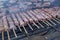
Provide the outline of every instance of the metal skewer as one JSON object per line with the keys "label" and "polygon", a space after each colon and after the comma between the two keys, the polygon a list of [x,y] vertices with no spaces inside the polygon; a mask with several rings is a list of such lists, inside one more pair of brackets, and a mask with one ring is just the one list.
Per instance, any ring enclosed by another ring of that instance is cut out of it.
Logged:
{"label": "metal skewer", "polygon": [[2,32],[2,40],[4,40],[4,32]]}
{"label": "metal skewer", "polygon": [[49,26],[45,21],[41,21],[44,23],[48,26]]}
{"label": "metal skewer", "polygon": [[[38,22],[39,25],[43,28],[44,28],[43,24],[42,26],[41,23]],[[36,10],[33,12],[38,13]]]}
{"label": "metal skewer", "polygon": [[33,29],[29,23],[28,22],[28,26],[29,26],[32,31]]}
{"label": "metal skewer", "polygon": [[44,27],[42,24],[38,22],[39,26],[40,25],[43,29]]}
{"label": "metal skewer", "polygon": [[33,19],[33,21],[34,19],[33,23],[39,30],[40,27],[36,24],[34,23],[36,22],[34,22],[36,20],[38,19],[36,18],[29,12],[27,12],[31,17]]}
{"label": "metal skewer", "polygon": [[56,20],[58,20],[60,23],[60,21],[57,17]]}
{"label": "metal skewer", "polygon": [[7,30],[8,40],[10,40],[10,36],[8,31]]}
{"label": "metal skewer", "polygon": [[22,25],[23,28],[26,34],[28,34],[28,33],[24,26]]}
{"label": "metal skewer", "polygon": [[40,27],[34,22],[33,23],[39,30]]}
{"label": "metal skewer", "polygon": [[13,31],[16,38],[17,38],[17,35],[13,27]]}
{"label": "metal skewer", "polygon": [[53,20],[60,24],[60,22],[54,19]]}
{"label": "metal skewer", "polygon": [[9,16],[11,15],[7,15],[7,19],[11,29],[12,29],[15,36],[17,39],[17,35],[15,31],[16,26],[15,26],[13,21],[11,17]]}
{"label": "metal skewer", "polygon": [[[52,25],[49,23],[47,21],[45,22],[45,21],[41,21],[46,24],[47,26]],[[43,16],[44,17],[44,16]],[[47,22],[47,23],[46,22]]]}
{"label": "metal skewer", "polygon": [[17,19],[15,15],[16,14],[11,14],[12,17],[14,21],[14,23],[17,27],[18,26],[19,29],[22,33],[22,31],[20,27]]}
{"label": "metal skewer", "polygon": [[[30,17],[26,14],[24,13],[27,19],[29,20]],[[35,24],[35,22],[32,23],[36,25],[34,26],[38,26],[36,27],[39,28],[38,25]],[[29,25],[29,24],[28,22],[28,24],[32,30],[34,29]],[[30,19],[35,20],[33,18]]]}
{"label": "metal skewer", "polygon": [[20,30],[22,33],[22,30],[18,24],[19,31]]}
{"label": "metal skewer", "polygon": [[[20,14],[21,17],[21,16],[25,23],[27,23],[30,29],[33,30],[33,28],[31,27],[31,25],[28,23],[28,20],[24,14],[22,15]],[[25,18],[25,19],[24,18]],[[26,19],[26,20],[25,20]],[[27,20],[27,21],[26,21]]]}
{"label": "metal skewer", "polygon": [[49,20],[52,24],[56,25],[56,23],[52,22],[54,21]]}
{"label": "metal skewer", "polygon": [[45,21],[49,24],[48,25],[52,26],[52,24],[47,21]]}

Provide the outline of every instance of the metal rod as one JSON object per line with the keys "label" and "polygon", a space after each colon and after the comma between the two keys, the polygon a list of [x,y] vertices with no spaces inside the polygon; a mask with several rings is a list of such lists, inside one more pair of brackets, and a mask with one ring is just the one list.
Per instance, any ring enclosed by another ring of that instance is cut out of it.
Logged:
{"label": "metal rod", "polygon": [[51,26],[53,25],[47,21],[46,22]]}
{"label": "metal rod", "polygon": [[44,23],[48,26],[49,26],[45,21],[41,21]]}
{"label": "metal rod", "polygon": [[40,27],[34,22],[33,23],[39,30]]}
{"label": "metal rod", "polygon": [[2,32],[2,40],[4,40],[4,32]]}
{"label": "metal rod", "polygon": [[60,21],[57,17],[56,20],[58,20],[60,23]]}
{"label": "metal rod", "polygon": [[17,35],[13,27],[13,31],[16,38],[17,38]]}
{"label": "metal rod", "polygon": [[10,40],[10,36],[8,31],[7,30],[8,40]]}
{"label": "metal rod", "polygon": [[28,26],[29,26],[32,31],[33,29],[29,23],[28,22]]}
{"label": "metal rod", "polygon": [[55,21],[60,24],[60,22],[55,19],[52,19]]}
{"label": "metal rod", "polygon": [[24,26],[22,26],[26,34],[28,34],[28,33]]}
{"label": "metal rod", "polygon": [[22,33],[22,30],[18,24],[19,31],[20,30]]}
{"label": "metal rod", "polygon": [[56,25],[56,23],[52,22],[54,21],[49,20],[52,24]]}
{"label": "metal rod", "polygon": [[38,22],[39,26],[40,25],[43,29],[44,27],[42,24]]}

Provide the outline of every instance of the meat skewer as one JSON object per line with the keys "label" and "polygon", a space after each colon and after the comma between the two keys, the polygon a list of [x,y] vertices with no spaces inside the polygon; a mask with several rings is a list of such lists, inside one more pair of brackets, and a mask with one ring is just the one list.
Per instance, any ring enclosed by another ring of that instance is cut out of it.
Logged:
{"label": "meat skewer", "polygon": [[29,21],[31,24],[33,21],[33,19],[29,17],[25,12],[24,15]]}
{"label": "meat skewer", "polygon": [[[48,19],[49,21],[55,25],[56,25],[54,22]],[[38,12],[37,11],[39,10],[36,10],[37,14]]]}
{"label": "meat skewer", "polygon": [[[36,18],[37,16],[37,19],[42,19],[38,17],[41,17],[37,15],[36,15],[37,14],[32,11],[30,11],[33,16],[34,14]],[[43,28],[45,27],[37,21],[38,24]]]}
{"label": "meat skewer", "polygon": [[38,13],[36,14],[42,15],[40,16],[44,19],[43,20],[49,19],[49,17],[44,14],[41,10],[36,10],[34,11]]}
{"label": "meat skewer", "polygon": [[23,21],[20,17],[18,13],[17,12],[16,16],[20,24],[20,26],[25,25]]}
{"label": "meat skewer", "polygon": [[[30,15],[28,16],[32,16],[30,17],[34,20],[33,23],[36,27],[37,26],[37,28],[41,28],[37,25],[34,23],[37,22],[38,21],[30,12],[26,12]],[[35,21],[35,22],[34,22],[34,21]]]}
{"label": "meat skewer", "polygon": [[[29,27],[32,31],[33,29],[29,23],[29,20],[25,17],[24,13],[22,15],[20,13],[20,16],[22,16],[22,17],[22,18],[26,24],[28,24]],[[24,17],[23,17],[23,16],[24,16]]]}
{"label": "meat skewer", "polygon": [[43,13],[51,19],[52,19],[52,16],[47,13],[43,11],[42,10]]}
{"label": "meat skewer", "polygon": [[[50,23],[46,21],[50,26],[51,24]],[[58,23],[60,22],[58,22],[54,19],[52,20],[54,20]],[[54,25],[56,25],[55,22]],[[51,22],[51,21],[50,20],[50,22]],[[52,23],[53,23],[53,22],[52,21]]]}
{"label": "meat skewer", "polygon": [[42,12],[39,11],[42,16],[47,19],[48,19],[50,18],[46,15],[41,11]]}
{"label": "meat skewer", "polygon": [[[60,23],[60,22],[55,19],[52,19],[58,23]],[[52,26],[54,29],[60,32],[60,31]]]}
{"label": "meat skewer", "polygon": [[[53,19],[55,21],[58,23],[59,23],[57,20]],[[54,14],[57,16],[57,13]],[[55,18],[54,16],[53,18]],[[49,13],[49,12],[48,11],[48,13]],[[52,13],[53,13],[53,12],[52,11]]]}
{"label": "meat skewer", "polygon": [[21,19],[25,22],[23,23],[28,23],[28,21],[24,15],[23,16],[23,12],[22,15],[20,12],[20,18],[23,18]]}
{"label": "meat skewer", "polygon": [[35,15],[33,15],[29,12],[27,12],[29,16],[30,14],[31,18],[33,18],[34,21],[38,21],[38,19],[33,16]]}
{"label": "meat skewer", "polygon": [[41,17],[41,20],[45,20],[45,19],[40,13],[35,10],[34,9],[35,14]]}
{"label": "meat skewer", "polygon": [[[23,13],[27,20],[31,23],[34,21],[25,13]],[[29,26],[32,31],[33,29],[29,23],[28,22],[28,26]]]}
{"label": "meat skewer", "polygon": [[[28,21],[27,23],[28,25],[31,30],[33,30],[33,29],[29,23]],[[21,15],[25,17],[25,19],[29,21],[26,17],[25,15]],[[23,14],[25,14],[24,12]],[[23,18],[23,17],[22,16],[22,18]]]}
{"label": "meat skewer", "polygon": [[11,30],[12,28],[15,36],[16,38],[17,36],[17,35],[15,31],[16,28],[10,16],[11,15],[7,15],[7,19]]}
{"label": "meat skewer", "polygon": [[[28,13],[24,13],[24,15],[32,24],[32,21],[34,25],[36,26],[38,25],[36,25],[31,17],[26,14]],[[29,26],[29,23],[28,24]],[[37,28],[38,28],[39,27],[37,27]]]}
{"label": "meat skewer", "polygon": [[46,18],[46,20],[50,18],[47,16],[42,12],[41,11],[41,15],[45,18]]}
{"label": "meat skewer", "polygon": [[51,16],[55,18],[56,16],[56,12],[51,10],[52,9],[43,9],[43,11],[44,11],[51,15]]}
{"label": "meat skewer", "polygon": [[[55,26],[56,24],[55,23],[48,19],[48,20],[54,24]],[[51,27],[52,25],[46,21]]]}
{"label": "meat skewer", "polygon": [[16,19],[15,14],[12,13],[11,15],[15,24],[15,25],[19,25],[17,18]]}
{"label": "meat skewer", "polygon": [[[51,26],[53,25],[47,21],[46,22],[47,24]],[[47,16],[46,13],[45,15]],[[49,20],[49,19],[48,18],[48,20]]]}
{"label": "meat skewer", "polygon": [[[49,13],[48,13],[44,11],[48,17],[49,16],[51,18],[52,18]],[[55,25],[56,25],[54,22],[48,19],[49,21]],[[43,11],[43,10],[42,9],[42,11]]]}
{"label": "meat skewer", "polygon": [[[58,23],[60,23],[60,22],[55,19],[52,19]],[[60,31],[52,26],[54,29],[60,32]],[[49,25],[49,22],[48,23]]]}
{"label": "meat skewer", "polygon": [[0,32],[4,31],[3,22],[1,17],[0,20]]}
{"label": "meat skewer", "polygon": [[35,16],[38,20],[41,20],[41,17],[37,15],[36,16],[36,12],[35,14],[34,12],[30,10],[30,13]]}
{"label": "meat skewer", "polygon": [[53,19],[55,21],[58,23],[59,23],[57,20]]}
{"label": "meat skewer", "polygon": [[60,18],[60,10],[58,11],[57,12],[57,17]]}
{"label": "meat skewer", "polygon": [[[48,19],[49,21],[55,25],[56,25],[53,21],[49,20],[52,19],[51,14],[50,16],[47,12],[46,15],[47,17],[48,15],[50,19]],[[50,22],[49,24],[51,25]]]}
{"label": "meat skewer", "polygon": [[[26,23],[27,25],[28,21],[24,15],[19,13],[20,17],[24,22],[25,25]],[[23,27],[26,34],[28,34],[28,33],[24,26],[21,27]]]}
{"label": "meat skewer", "polygon": [[[47,24],[43,21],[47,26],[52,25],[46,21],[48,24]],[[45,17],[47,16],[43,16],[46,14],[41,13],[44,15],[41,16]],[[39,11],[38,10],[38,12],[39,12]]]}
{"label": "meat skewer", "polygon": [[11,14],[11,15],[16,26],[18,26],[19,30],[22,31],[22,30],[19,25],[18,21],[15,15],[16,14]]}
{"label": "meat skewer", "polygon": [[[6,16],[3,16],[2,20],[3,20],[3,26],[4,26],[6,32],[7,30],[8,36],[8,40],[10,40],[10,38],[8,30],[9,27],[8,26],[7,20]],[[4,32],[2,32],[2,40],[4,40]],[[2,21],[1,21],[1,22],[2,22]]]}
{"label": "meat skewer", "polygon": [[[51,15],[48,14],[50,13],[45,12],[47,16],[49,16],[51,18],[52,18]],[[48,19],[52,24],[56,25],[57,24],[52,21]]]}
{"label": "meat skewer", "polygon": [[[55,25],[56,25],[54,22],[48,19],[49,21]],[[46,14],[50,15],[47,13],[46,13]],[[37,11],[39,11],[38,9]],[[50,16],[49,15],[49,17],[50,17]],[[50,23],[50,25],[51,25],[51,24]]]}
{"label": "meat skewer", "polygon": [[6,32],[8,29],[9,29],[7,21],[5,14],[2,19],[3,20],[3,24]]}
{"label": "meat skewer", "polygon": [[11,15],[7,15],[7,20],[10,27],[10,29],[16,29],[16,28],[10,16]]}
{"label": "meat skewer", "polygon": [[20,22],[20,26],[22,26],[26,34],[28,34],[28,33],[24,26],[25,25],[23,21],[20,17],[18,13],[17,12],[16,16],[19,22]]}

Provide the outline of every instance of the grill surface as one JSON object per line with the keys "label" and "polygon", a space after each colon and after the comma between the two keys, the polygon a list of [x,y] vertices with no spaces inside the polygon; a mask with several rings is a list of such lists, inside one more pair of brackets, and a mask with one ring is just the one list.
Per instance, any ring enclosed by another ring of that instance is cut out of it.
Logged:
{"label": "grill surface", "polygon": [[[1,14],[0,14],[0,17],[1,19],[0,20],[1,21],[0,23],[1,23],[0,26],[5,26],[1,29],[0,30],[2,30],[0,34],[0,40],[20,40],[21,39],[22,40],[22,39],[25,40],[24,38],[27,38],[27,40],[33,40],[33,39],[31,39],[31,37],[32,35],[40,34],[40,36],[43,36],[45,39],[44,40],[46,39],[46,40],[54,40],[56,38],[60,37],[60,35],[59,34],[58,35],[56,34],[57,36],[56,37],[53,37],[51,38],[51,37],[50,38],[48,34],[50,34],[52,32],[54,33],[54,32],[58,32],[59,33],[60,31],[59,29],[60,27],[59,26],[60,26],[60,17],[57,16],[54,16],[55,14],[51,14],[53,16],[52,18],[50,16],[46,18],[45,16],[43,20],[40,20],[40,19],[35,19],[35,18],[39,18],[41,15],[39,14],[40,16],[38,17],[38,16],[36,16],[37,13],[41,13],[42,14],[42,13],[51,13],[51,11],[47,12],[49,10],[50,7],[52,9],[51,7],[53,6],[56,6],[52,4],[52,5],[50,5],[51,4],[51,2],[53,2],[53,1],[44,1],[44,0],[39,1],[39,0],[36,1],[37,0],[33,1],[31,0],[31,1],[28,1],[26,2],[26,0],[25,1],[21,0],[21,1],[18,0],[18,1],[15,0],[15,1],[12,2],[12,1],[8,1],[8,0],[5,1],[2,1],[2,4],[0,4],[0,12]],[[53,13],[55,13],[58,12],[60,9],[59,7],[56,7],[57,8],[53,7],[53,10],[52,11],[55,11]],[[30,17],[31,18],[33,19],[32,22],[28,21],[25,18],[27,18],[29,20],[28,18]],[[29,14],[28,16],[26,14]],[[24,22],[23,25],[22,22]],[[35,15],[34,12],[36,13]],[[47,11],[46,9],[48,9]],[[32,16],[31,14],[33,14]],[[25,14],[26,16],[24,16]],[[16,20],[16,18],[18,19]],[[3,21],[1,21],[2,19]],[[3,22],[3,24],[1,22]],[[46,8],[46,9],[43,9]],[[42,9],[40,10],[40,9]],[[30,11],[30,10],[32,10]],[[41,10],[43,10],[41,11]],[[37,12],[37,11],[39,11]],[[28,17],[28,16],[30,16]],[[34,17],[36,17],[34,18]],[[23,19],[21,20],[21,19]],[[19,20],[17,21],[17,20]],[[37,20],[39,20],[37,21]],[[1,1],[0,2],[1,2]],[[26,3],[25,3],[26,2]],[[34,10],[35,10],[35,11]],[[34,12],[33,11],[34,11]],[[41,13],[42,12],[42,13]],[[19,14],[20,13],[20,14]],[[29,14],[30,13],[30,14]],[[24,15],[23,15],[24,14]],[[48,14],[47,15],[48,15]],[[49,17],[50,17],[50,18]],[[47,35],[47,36],[46,36]]]}
{"label": "grill surface", "polygon": [[[49,31],[51,29],[53,29],[59,32],[60,32],[60,30],[58,30],[58,28],[60,24],[59,24],[60,22],[59,19],[60,18],[57,18],[54,20],[51,20],[55,23],[57,24],[55,25],[49,25],[52,24],[52,23],[47,20],[48,23],[50,23],[48,26],[45,22],[40,22],[42,25],[43,23],[45,28],[39,28],[39,29],[35,26],[31,24],[31,27],[33,27],[33,30],[31,30],[27,25],[24,30],[21,26],[22,32],[18,29],[20,28],[17,28],[17,31],[16,29],[14,33],[13,30],[12,30],[8,32],[4,32],[0,33],[0,40],[2,39],[9,40],[7,39],[15,40],[20,39],[26,37],[30,38],[28,37],[30,36],[38,33],[42,33],[40,34],[43,35]],[[58,24],[57,22],[59,22]],[[56,21],[55,20],[56,20],[58,20]],[[37,23],[37,25],[38,25],[38,24]],[[25,32],[25,30],[26,30],[26,31]],[[26,33],[27,32],[29,33]]]}
{"label": "grill surface", "polygon": [[[8,23],[9,25],[7,25],[11,27],[11,29],[9,29],[8,28],[7,29],[5,28],[5,31],[3,31],[0,33],[0,38],[1,40],[18,40],[27,37],[28,38],[28,40],[30,39],[30,36],[40,33],[40,36],[43,36],[47,34],[51,29],[55,30],[55,31],[60,32],[60,30],[58,29],[60,24],[60,18],[56,18],[56,17],[55,18],[54,17],[52,19],[48,19],[49,20],[45,19],[45,20],[38,20],[37,22],[36,21],[32,23],[32,22],[31,23],[29,22],[29,23],[26,23],[26,25],[25,25],[24,26],[22,25],[21,27],[20,25],[17,25],[13,23],[13,20],[12,20],[13,18],[12,19],[10,18],[11,16],[10,16],[11,14],[10,15],[6,15],[7,16],[7,18],[8,19],[7,22],[10,22]],[[13,27],[15,25],[16,29]],[[19,20],[19,16],[17,15],[18,18]],[[5,16],[3,15],[3,17]],[[5,20],[5,19],[4,20]],[[11,23],[11,24],[10,23]]]}

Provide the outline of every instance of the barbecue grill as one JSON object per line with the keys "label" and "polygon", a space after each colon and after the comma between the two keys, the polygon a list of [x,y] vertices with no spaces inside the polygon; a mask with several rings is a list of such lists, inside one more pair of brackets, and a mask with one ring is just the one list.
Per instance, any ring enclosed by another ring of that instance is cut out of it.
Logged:
{"label": "barbecue grill", "polygon": [[[8,0],[10,1],[6,0],[6,1],[2,0],[0,1],[1,2],[0,6],[1,4],[0,9],[0,40],[19,40],[25,38],[26,36],[28,40],[32,40],[30,38],[31,36],[36,34],[40,34],[40,36],[43,36],[49,33],[50,30],[54,30],[55,31],[60,32],[59,28],[60,24],[60,13],[59,15],[60,11],[59,13],[60,9],[59,5],[57,6],[59,7],[57,7],[53,5],[50,4],[54,1],[44,0],[32,0],[34,1],[30,0],[32,1],[22,0],[14,0],[16,1],[12,0]],[[55,37],[51,39],[49,39],[47,40],[53,40]],[[58,36],[56,37],[60,37],[60,36]],[[53,6],[55,7],[52,7]],[[47,39],[46,37],[45,38]]]}

